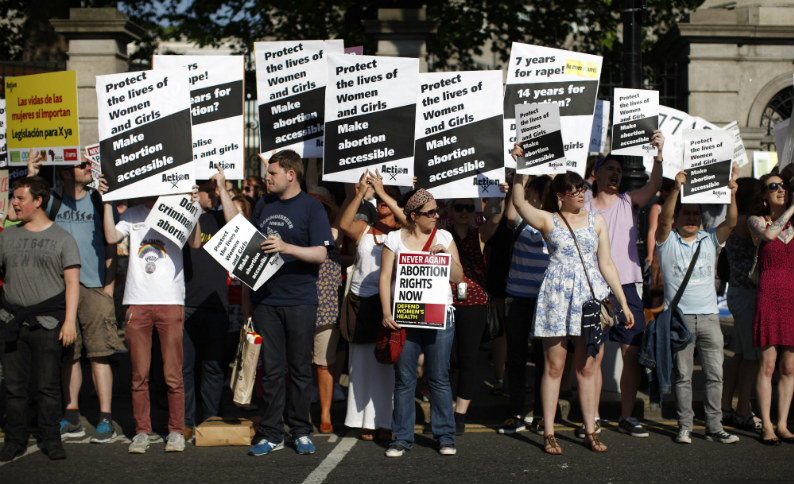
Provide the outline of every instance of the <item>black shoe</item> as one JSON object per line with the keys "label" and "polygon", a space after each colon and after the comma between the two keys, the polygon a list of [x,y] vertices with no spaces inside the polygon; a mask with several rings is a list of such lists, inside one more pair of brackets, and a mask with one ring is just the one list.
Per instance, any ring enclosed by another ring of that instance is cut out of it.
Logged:
{"label": "black shoe", "polygon": [[43,452],[47,455],[50,460],[61,460],[66,459],[66,455],[65,451],[61,442],[53,442],[44,445]]}
{"label": "black shoe", "polygon": [[25,447],[24,447],[12,442],[6,442],[3,447],[0,451],[0,462],[7,462],[12,460],[16,457],[22,455],[26,451]]}
{"label": "black shoe", "polygon": [[466,426],[465,425],[465,414],[455,412],[454,417],[456,429],[456,436],[460,436],[464,434]]}

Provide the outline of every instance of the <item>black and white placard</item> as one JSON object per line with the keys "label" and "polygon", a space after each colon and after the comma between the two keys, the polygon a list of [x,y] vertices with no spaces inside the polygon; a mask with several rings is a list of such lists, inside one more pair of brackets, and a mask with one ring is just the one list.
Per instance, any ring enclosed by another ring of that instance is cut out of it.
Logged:
{"label": "black and white placard", "polygon": [[357,182],[365,170],[380,170],[385,184],[408,186],[413,185],[414,167],[414,137],[419,61],[414,58],[359,56],[331,53],[328,57],[328,81],[325,100],[326,118],[323,169],[323,180],[353,183]]}
{"label": "black and white placard", "polygon": [[565,162],[565,153],[562,139],[559,106],[554,103],[524,104],[515,106],[516,126],[516,137],[524,151],[524,155],[516,160],[516,173],[535,175],[563,173],[568,169]]}
{"label": "black and white placard", "polygon": [[741,136],[741,131],[736,120],[721,128],[735,135],[734,136],[734,148],[733,161],[741,168],[749,164],[750,163],[743,140]]}
{"label": "black and white placard", "polygon": [[0,167],[8,167],[6,132],[6,99],[0,99]]}
{"label": "black and white placard", "polygon": [[446,328],[446,314],[449,290],[449,281],[451,257],[447,254],[438,253],[432,254],[425,252],[402,252],[397,259],[393,307],[394,320],[403,327],[409,327],[442,330]]}
{"label": "black and white placard", "polygon": [[589,152],[599,154],[606,154],[608,147],[609,119],[611,102],[604,100],[597,100],[593,118],[593,122],[590,139]]}
{"label": "black and white placard", "polygon": [[653,133],[658,127],[659,112],[658,91],[636,89],[614,88],[613,128],[612,133],[611,153],[618,155],[638,156],[653,155],[658,149],[650,144]]}
{"label": "black and white placard", "polygon": [[734,137],[732,133],[722,130],[685,130],[683,134],[684,170],[687,174],[686,182],[683,187],[681,198],[682,203],[701,203],[724,204],[730,203],[730,192],[728,186],[730,180],[734,147]]}
{"label": "black and white placard", "polygon": [[438,199],[492,197],[504,197],[498,187],[505,179],[501,141],[503,137],[502,107],[500,103],[494,103],[492,99],[498,99],[502,90],[502,71],[475,71],[467,72],[419,73],[419,93],[417,99],[415,137],[415,171],[417,186],[428,190]]}
{"label": "black and white placard", "polygon": [[196,203],[192,202],[190,195],[159,196],[145,221],[146,226],[166,237],[180,247],[184,247],[201,214],[201,207]]}
{"label": "black and white placard", "polygon": [[553,102],[559,105],[567,169],[584,175],[589,146],[590,134],[603,57],[593,55],[514,42],[512,46],[504,97],[505,166],[514,167],[515,163],[510,155],[515,140],[515,108],[516,104]]}
{"label": "black and white placard", "polygon": [[216,165],[220,164],[227,179],[235,180],[244,178],[244,118],[243,114],[244,92],[244,56],[204,56],[154,55],[153,60],[153,69],[166,69],[186,67],[190,87],[193,154],[196,178],[203,181],[210,178],[217,172]]}
{"label": "black and white placard", "polygon": [[257,230],[242,214],[238,214],[218,231],[203,247],[214,259],[230,273],[253,290],[258,290],[283,264],[283,259],[278,253],[268,254],[263,253],[260,247],[261,243],[267,238]]}
{"label": "black and white placard", "polygon": [[94,189],[98,188],[99,182],[99,178],[101,174],[100,153],[100,144],[94,144],[85,146],[85,156],[91,164],[92,175],[93,181],[87,186]]}
{"label": "black and white placard", "polygon": [[100,142],[100,160],[110,190],[103,195],[103,200],[119,200],[159,195],[191,192],[195,179],[193,161],[190,104],[190,90],[188,81],[187,68],[129,72],[96,77],[98,112],[98,127]]}
{"label": "black and white placard", "polygon": [[290,41],[258,42],[254,44],[255,51],[260,142],[260,151],[268,157],[277,150],[290,149],[305,158],[322,157],[325,116],[325,97],[327,77],[327,58],[329,53],[342,53],[344,47],[342,42],[310,41]]}

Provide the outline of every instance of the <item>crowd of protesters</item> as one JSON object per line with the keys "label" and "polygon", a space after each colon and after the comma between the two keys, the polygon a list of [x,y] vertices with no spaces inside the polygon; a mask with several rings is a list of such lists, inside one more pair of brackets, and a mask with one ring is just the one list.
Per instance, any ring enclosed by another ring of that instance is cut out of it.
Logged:
{"label": "crowd of protesters", "polygon": [[[157,197],[102,204],[103,179],[95,191],[89,162],[57,168],[58,186],[53,189],[38,175],[40,155],[31,151],[28,177],[14,181],[6,229],[0,232],[0,264],[3,280],[0,314],[0,349],[6,414],[1,425],[5,434],[0,461],[8,461],[26,452],[30,401],[35,399],[41,449],[53,460],[67,457],[61,440],[86,435],[85,421],[96,422],[90,443],[111,443],[117,436],[111,408],[114,375],[108,358],[125,348],[129,351],[134,432],[128,453],[146,453],[152,434],[149,382],[152,371],[162,372],[169,402],[165,452],[182,452],[202,420],[223,414],[222,399],[230,361],[227,342],[249,316],[263,341],[255,401],[261,418],[248,454],[258,456],[284,448],[287,439],[299,454],[315,453],[311,432],[334,433],[330,410],[342,371],[348,374],[345,426],[360,430],[360,439],[388,441],[387,457],[400,457],[414,445],[415,398],[430,398],[432,431],[440,455],[454,455],[479,384],[477,368],[482,341],[493,340],[494,394],[508,393],[501,435],[530,429],[543,436],[546,454],[564,453],[554,434],[557,405],[567,359],[572,360],[583,421],[576,434],[592,452],[606,452],[599,413],[605,340],[616,341],[622,358],[620,430],[639,439],[650,435],[638,416],[632,414],[644,371],[640,363],[652,354],[656,389],[673,388],[678,420],[677,443],[693,442],[692,377],[696,348],[705,374],[705,439],[730,445],[740,439],[722,424],[755,430],[764,445],[794,442],[786,423],[794,388],[794,258],[789,250],[794,234],[790,220],[794,213],[788,176],[774,172],[759,179],[730,179],[731,201],[716,218],[701,215],[715,208],[679,202],[686,173],[662,182],[662,134],[657,130],[650,143],[658,149],[647,185],[631,192],[621,191],[624,159],[610,154],[589,165],[586,180],[573,172],[552,176],[513,175],[499,198],[439,200],[422,187],[386,187],[379,171],[366,171],[355,186],[319,182],[317,163],[286,149],[263,161],[267,178],[247,177],[240,192],[221,172],[195,186],[192,199],[202,208],[198,223],[183,249],[144,224]],[[391,311],[396,258],[402,251],[448,253],[452,259],[444,330],[407,329],[402,352],[393,366],[377,362],[373,350],[380,329],[400,329]],[[260,250],[281,255],[284,265],[256,292],[239,283],[201,248],[236,214],[244,214],[266,238]],[[734,317],[733,356],[725,362],[715,283],[720,251],[729,273],[728,305]],[[589,299],[614,301],[617,325],[601,333],[581,323]],[[99,406],[99,415],[80,415],[83,355],[88,360]],[[638,214],[649,207],[648,255],[638,253]],[[682,314],[664,326],[645,319],[664,307]],[[675,351],[645,348],[647,339],[683,340]],[[535,366],[534,403],[526,409],[528,359]],[[320,421],[313,424],[310,416],[313,388],[320,405]],[[773,375],[778,370],[776,420],[772,415]],[[114,302],[115,282],[123,282],[123,300]],[[751,411],[754,389],[760,418]],[[512,155],[524,154],[517,144]]]}

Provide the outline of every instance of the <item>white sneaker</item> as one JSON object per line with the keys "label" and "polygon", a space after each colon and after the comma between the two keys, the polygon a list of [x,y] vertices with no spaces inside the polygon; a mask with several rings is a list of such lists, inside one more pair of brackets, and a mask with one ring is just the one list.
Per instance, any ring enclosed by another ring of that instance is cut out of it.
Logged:
{"label": "white sneaker", "polygon": [[165,452],[180,452],[184,451],[185,447],[185,439],[183,433],[174,432],[170,432],[167,437],[165,448]]}
{"label": "white sneaker", "polygon": [[692,440],[691,439],[691,431],[686,429],[680,428],[674,442],[685,444],[691,444]]}
{"label": "white sneaker", "polygon": [[739,437],[733,434],[730,434],[723,430],[713,433],[707,432],[705,436],[706,440],[717,442],[725,444],[732,444],[740,441]]}
{"label": "white sneaker", "polygon": [[385,452],[385,456],[391,458],[400,457],[404,455],[407,449],[407,448],[399,444],[391,444]]}
{"label": "white sneaker", "polygon": [[150,441],[149,434],[144,433],[136,434],[128,448],[128,453],[133,454],[144,454],[149,447]]}

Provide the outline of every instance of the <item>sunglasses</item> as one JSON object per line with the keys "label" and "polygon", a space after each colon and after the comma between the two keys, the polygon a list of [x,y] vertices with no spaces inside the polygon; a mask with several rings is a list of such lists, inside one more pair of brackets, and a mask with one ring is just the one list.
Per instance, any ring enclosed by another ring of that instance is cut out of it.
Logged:
{"label": "sunglasses", "polygon": [[425,212],[416,212],[418,215],[425,216],[429,218],[433,218],[439,213],[437,209],[433,209]]}
{"label": "sunglasses", "polygon": [[452,207],[455,212],[463,212],[464,210],[469,213],[473,213],[475,209],[474,205],[468,204],[453,204]]}
{"label": "sunglasses", "polygon": [[90,166],[91,162],[89,161],[84,161],[79,164],[75,166],[76,168],[83,169],[89,166]]}
{"label": "sunglasses", "polygon": [[585,192],[585,187],[581,187],[571,192],[564,192],[565,195],[573,197],[579,196]]}
{"label": "sunglasses", "polygon": [[773,182],[771,183],[766,185],[767,190],[771,192],[775,192],[779,189],[783,189],[785,191],[789,189],[789,188],[787,184],[783,182],[779,183],[777,182]]}

